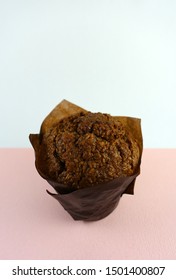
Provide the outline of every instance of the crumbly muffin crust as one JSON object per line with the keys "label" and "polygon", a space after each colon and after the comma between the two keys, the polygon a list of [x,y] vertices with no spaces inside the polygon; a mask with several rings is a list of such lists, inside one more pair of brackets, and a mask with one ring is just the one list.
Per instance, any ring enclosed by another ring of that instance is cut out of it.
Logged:
{"label": "crumbly muffin crust", "polygon": [[83,112],[63,119],[51,128],[49,132],[42,135],[40,149],[39,161],[43,162],[41,173],[46,174],[54,181],[77,189],[92,186],[112,180],[120,176],[128,176],[133,175],[138,165],[140,153],[137,143],[125,128],[120,121],[114,121],[113,117],[107,114],[86,112],[86,113]]}

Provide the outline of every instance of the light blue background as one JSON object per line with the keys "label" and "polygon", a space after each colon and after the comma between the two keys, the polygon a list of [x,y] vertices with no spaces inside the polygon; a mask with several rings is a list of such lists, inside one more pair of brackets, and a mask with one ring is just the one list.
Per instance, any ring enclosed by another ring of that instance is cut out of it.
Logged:
{"label": "light blue background", "polygon": [[0,147],[29,147],[28,134],[38,132],[43,119],[57,103],[64,99],[68,100],[94,112],[98,111],[105,112],[115,115],[127,115],[141,118],[144,141],[144,147],[176,147],[176,59],[176,1],[166,0],[125,0],[12,0],[0,0]]}

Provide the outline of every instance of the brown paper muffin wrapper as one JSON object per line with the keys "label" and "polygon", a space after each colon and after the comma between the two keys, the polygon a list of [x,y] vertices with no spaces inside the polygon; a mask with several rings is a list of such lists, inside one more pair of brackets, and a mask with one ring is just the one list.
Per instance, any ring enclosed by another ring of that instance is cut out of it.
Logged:
{"label": "brown paper muffin wrapper", "polygon": [[114,117],[114,120],[120,121],[135,138],[139,147],[140,155],[138,165],[132,176],[123,176],[102,184],[97,184],[97,185],[76,190],[69,186],[66,186],[54,181],[52,181],[47,174],[40,171],[45,169],[41,166],[46,164],[40,161],[40,147],[42,144],[42,135],[50,130],[51,127],[62,119],[81,112],[86,112],[86,110],[65,100],[59,103],[50,114],[46,117],[41,126],[40,133],[38,134],[30,134],[29,139],[35,151],[35,162],[36,168],[39,173],[55,190],[56,194],[47,191],[52,197],[56,199],[73,218],[75,220],[93,221],[102,219],[111,213],[117,206],[121,197],[124,193],[129,194],[133,194],[136,177],[140,174],[140,167],[143,145],[141,128],[140,123],[140,119],[128,117]]}

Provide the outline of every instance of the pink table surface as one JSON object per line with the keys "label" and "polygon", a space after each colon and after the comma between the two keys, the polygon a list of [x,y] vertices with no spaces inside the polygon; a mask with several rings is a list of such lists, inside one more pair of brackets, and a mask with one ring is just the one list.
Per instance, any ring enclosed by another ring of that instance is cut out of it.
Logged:
{"label": "pink table surface", "polygon": [[51,187],[38,174],[34,166],[34,154],[32,149],[0,149],[0,259],[110,259],[176,259],[176,149],[145,149],[143,155],[141,169],[141,175],[137,178],[134,196],[124,195],[115,211],[104,219],[96,222],[92,222],[74,221],[61,206],[60,204],[46,193],[46,189],[53,191]]}

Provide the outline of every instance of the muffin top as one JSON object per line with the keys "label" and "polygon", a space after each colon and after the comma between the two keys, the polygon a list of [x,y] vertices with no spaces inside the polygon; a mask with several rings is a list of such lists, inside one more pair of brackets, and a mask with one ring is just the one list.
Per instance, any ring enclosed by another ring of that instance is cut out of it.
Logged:
{"label": "muffin top", "polygon": [[52,180],[65,185],[70,186],[76,189],[97,185],[114,179],[121,176],[129,176],[133,175],[138,165],[140,153],[139,148],[135,139],[125,128],[120,121],[114,120],[113,117],[107,114],[86,112],[82,112],[63,119],[56,124],[46,133],[41,136],[38,165],[43,176],[48,177]]}

